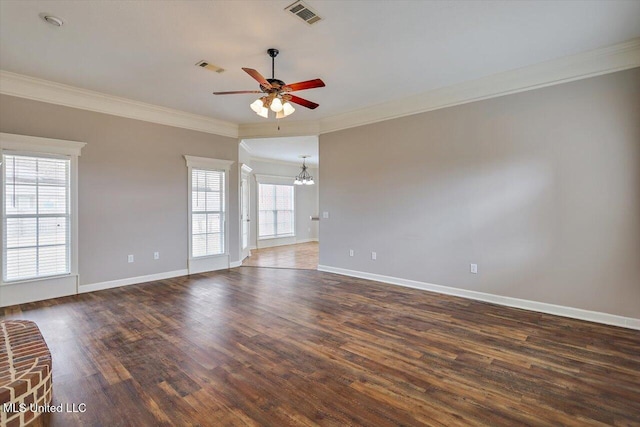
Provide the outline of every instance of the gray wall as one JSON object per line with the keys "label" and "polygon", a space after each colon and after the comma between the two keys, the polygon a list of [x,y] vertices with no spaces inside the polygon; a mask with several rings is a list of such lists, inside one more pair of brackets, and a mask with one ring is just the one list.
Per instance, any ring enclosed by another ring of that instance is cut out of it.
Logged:
{"label": "gray wall", "polygon": [[[295,219],[296,241],[309,240],[313,240],[318,238],[318,221],[310,221],[310,216],[314,216],[318,214],[318,189],[320,185],[317,168],[309,168],[309,173],[314,177],[315,185],[309,186],[294,186],[295,190],[295,204],[296,214]],[[261,174],[278,176],[291,177],[291,183],[293,183],[294,177],[300,173],[300,166],[262,161],[252,160],[250,165],[253,169],[252,174]],[[255,248],[257,244],[258,222],[257,204],[258,200],[257,193],[257,184],[254,178],[251,185],[251,232],[250,247]]]}
{"label": "gray wall", "polygon": [[[320,264],[512,297],[640,318],[640,68],[321,135],[320,153],[323,181],[320,190],[320,211],[330,211],[330,218],[323,220],[320,230]],[[479,264],[479,274],[469,274],[469,263]],[[377,261],[371,261],[370,251],[377,251]],[[348,257],[348,249],[356,250],[356,257]]]}
{"label": "gray wall", "polygon": [[[238,228],[238,144],[236,139],[214,135],[7,96],[0,96],[0,131],[10,133],[87,142],[79,161],[79,261],[80,283],[87,284],[183,269],[187,269],[188,247],[187,169],[183,154],[236,161],[230,172],[229,232],[231,261],[237,260],[239,251]],[[127,263],[127,254],[135,254],[135,263]],[[160,251],[160,260],[153,261],[153,251]]]}

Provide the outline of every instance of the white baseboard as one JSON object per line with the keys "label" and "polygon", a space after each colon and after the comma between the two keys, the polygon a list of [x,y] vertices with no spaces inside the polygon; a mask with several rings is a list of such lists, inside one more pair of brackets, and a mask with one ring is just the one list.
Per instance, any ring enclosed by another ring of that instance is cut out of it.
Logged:
{"label": "white baseboard", "polygon": [[633,329],[640,330],[640,319],[633,318],[552,304],[509,297],[439,285],[394,277],[323,265],[319,265],[317,270],[321,271],[386,283],[401,286],[424,290],[502,305],[571,318]]}
{"label": "white baseboard", "polygon": [[230,263],[229,268],[233,268],[240,267],[242,265],[242,261],[234,261]]}
{"label": "white baseboard", "polygon": [[304,239],[296,240],[296,244],[306,243],[311,242],[317,242],[319,241],[318,238],[310,238],[308,239]]}
{"label": "white baseboard", "polygon": [[181,270],[176,270],[148,275],[108,281],[85,285],[80,285],[78,288],[78,293],[84,293],[130,285],[154,281],[189,275],[188,269],[183,269]]}

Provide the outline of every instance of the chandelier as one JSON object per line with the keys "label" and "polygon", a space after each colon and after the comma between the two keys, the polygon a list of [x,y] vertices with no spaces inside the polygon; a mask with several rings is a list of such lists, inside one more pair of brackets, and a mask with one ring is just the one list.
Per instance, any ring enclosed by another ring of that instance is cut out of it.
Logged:
{"label": "chandelier", "polygon": [[305,155],[299,157],[303,158],[303,163],[301,171],[295,178],[294,185],[313,185],[314,183],[313,177],[308,173],[306,163],[306,158],[311,156],[306,155]]}

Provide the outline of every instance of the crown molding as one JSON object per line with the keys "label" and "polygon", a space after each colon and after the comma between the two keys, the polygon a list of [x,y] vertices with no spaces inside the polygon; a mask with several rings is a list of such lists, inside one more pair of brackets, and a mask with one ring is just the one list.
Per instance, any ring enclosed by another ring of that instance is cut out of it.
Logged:
{"label": "crown molding", "polygon": [[239,144],[240,148],[241,146],[250,156],[252,153],[252,151],[248,145],[244,140],[241,140]]}
{"label": "crown molding", "polygon": [[256,138],[317,135],[468,103],[531,90],[633,68],[640,67],[640,37],[626,42],[492,75],[415,95],[402,99],[395,100],[312,121],[282,121],[278,124],[272,121],[255,123],[238,124],[78,88],[5,71],[0,71],[0,93],[55,104],[188,129],[235,138]]}
{"label": "crown molding", "polygon": [[640,66],[640,37],[626,42],[544,62],[529,66],[496,74],[427,92],[402,99],[387,102],[337,115],[320,120],[320,133],[326,133],[453,106],[554,85],[633,68]]}
{"label": "crown molding", "polygon": [[238,125],[212,118],[114,96],[10,72],[0,70],[0,93],[7,95],[108,114],[176,127],[236,138],[238,137]]}
{"label": "crown molding", "polygon": [[[268,163],[286,165],[290,166],[301,167],[302,163],[302,160],[298,161],[291,161],[261,157],[251,156],[251,161],[254,161],[264,163]],[[307,166],[310,169],[317,169],[319,164],[308,163]]]}

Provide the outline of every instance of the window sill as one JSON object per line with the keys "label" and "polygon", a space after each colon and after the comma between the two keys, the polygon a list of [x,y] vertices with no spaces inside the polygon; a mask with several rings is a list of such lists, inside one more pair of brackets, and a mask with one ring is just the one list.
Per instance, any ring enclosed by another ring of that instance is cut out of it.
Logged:
{"label": "window sill", "polygon": [[273,240],[290,238],[294,238],[297,236],[294,234],[290,234],[292,235],[285,235],[274,237],[261,237],[257,239],[260,241]]}
{"label": "window sill", "polygon": [[10,281],[1,281],[0,286],[9,286],[23,284],[53,280],[70,277],[69,278],[79,276],[76,274],[69,273],[65,274],[55,275],[49,276],[37,277],[33,278],[21,279]]}
{"label": "window sill", "polygon": [[213,259],[217,258],[228,257],[229,255],[228,253],[224,253],[222,254],[210,255],[196,256],[198,257],[192,256],[191,255],[190,260],[200,260]]}

